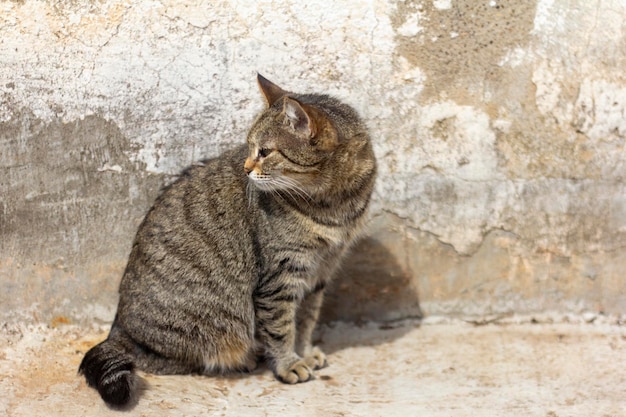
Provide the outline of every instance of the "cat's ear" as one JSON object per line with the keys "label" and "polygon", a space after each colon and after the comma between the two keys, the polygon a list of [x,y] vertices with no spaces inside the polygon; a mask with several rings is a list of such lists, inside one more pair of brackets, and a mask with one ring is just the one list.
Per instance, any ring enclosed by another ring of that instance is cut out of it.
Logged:
{"label": "cat's ear", "polygon": [[288,93],[275,84],[268,80],[260,74],[257,73],[257,81],[261,91],[263,94],[268,104],[268,107],[270,107],[279,99]]}
{"label": "cat's ear", "polygon": [[310,109],[308,114],[304,106],[297,101],[288,97],[284,97],[283,112],[289,125],[297,132],[302,134],[308,138],[313,138],[317,132],[317,127],[312,113]]}
{"label": "cat's ear", "polygon": [[338,139],[336,130],[325,116],[315,107],[300,103],[294,99],[287,96],[284,98],[283,113],[286,121],[296,132],[309,139],[309,144],[319,150],[324,151],[331,151],[338,146]]}

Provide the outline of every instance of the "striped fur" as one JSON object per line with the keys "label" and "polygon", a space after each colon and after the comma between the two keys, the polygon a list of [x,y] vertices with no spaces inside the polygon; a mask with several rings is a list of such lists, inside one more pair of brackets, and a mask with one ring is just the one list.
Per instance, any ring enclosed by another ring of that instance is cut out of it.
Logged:
{"label": "striped fur", "polygon": [[290,94],[259,75],[259,83],[269,107],[258,116],[249,133],[246,145],[228,151],[218,157],[193,166],[182,173],[179,179],[163,191],[139,227],[121,283],[118,310],[109,337],[86,354],[79,370],[109,405],[120,406],[127,404],[136,396],[135,368],[156,374],[217,372],[255,368],[256,353],[261,352],[267,359],[277,378],[286,383],[304,382],[313,377],[313,370],[327,365],[322,350],[311,345],[311,335],[317,321],[325,286],[346,252],[361,232],[375,177],[376,165],[367,130],[353,109],[330,96]]}

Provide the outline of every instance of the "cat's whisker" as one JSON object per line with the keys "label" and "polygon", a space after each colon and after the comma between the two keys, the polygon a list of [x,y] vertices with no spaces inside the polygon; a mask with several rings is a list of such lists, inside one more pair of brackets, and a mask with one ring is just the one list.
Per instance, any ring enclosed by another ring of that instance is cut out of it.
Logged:
{"label": "cat's whisker", "polygon": [[282,190],[286,192],[294,199],[294,194],[299,197],[310,205],[309,202],[311,198],[304,188],[298,184],[296,180],[288,177],[281,176],[275,179],[276,183],[280,185]]}
{"label": "cat's whisker", "polygon": [[285,193],[288,194],[291,199],[295,201],[299,200],[304,201],[307,205],[311,206],[310,205],[307,198],[303,195],[302,196],[302,192],[286,184],[280,189]]}
{"label": "cat's whisker", "polygon": [[273,190],[272,192],[272,196],[273,195],[280,200],[284,202],[285,202],[284,198],[283,198],[278,190]]}
{"label": "cat's whisker", "polygon": [[311,198],[309,194],[306,191],[295,179],[287,177],[281,177],[281,178],[285,183],[287,185],[291,188],[299,192],[300,195],[309,199]]}
{"label": "cat's whisker", "polygon": [[285,193],[291,200],[301,200],[306,202],[310,206],[311,197],[301,185],[295,180],[291,178],[279,175],[259,174],[254,177],[255,186],[262,190],[270,192],[273,196],[280,196],[281,192]]}
{"label": "cat's whisker", "polygon": [[252,201],[253,191],[252,191],[250,182],[249,180],[246,184],[246,196],[248,200],[248,209],[250,209],[252,205]]}

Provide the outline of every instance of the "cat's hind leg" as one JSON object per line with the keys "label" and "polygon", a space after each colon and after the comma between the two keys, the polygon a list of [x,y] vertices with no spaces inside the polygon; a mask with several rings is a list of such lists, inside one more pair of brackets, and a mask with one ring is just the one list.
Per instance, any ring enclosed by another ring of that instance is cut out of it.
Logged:
{"label": "cat's hind leg", "polygon": [[136,356],[135,361],[137,368],[145,372],[155,374],[164,375],[204,373],[204,364],[200,358],[192,359],[188,357],[184,360],[177,358],[172,358],[166,357],[150,349],[139,345],[135,351]]}
{"label": "cat's hind leg", "polygon": [[255,347],[255,343],[251,340],[246,340],[225,336],[216,343],[216,347],[204,355],[204,373],[218,373],[227,371],[250,372],[254,371],[257,366],[257,359]]}

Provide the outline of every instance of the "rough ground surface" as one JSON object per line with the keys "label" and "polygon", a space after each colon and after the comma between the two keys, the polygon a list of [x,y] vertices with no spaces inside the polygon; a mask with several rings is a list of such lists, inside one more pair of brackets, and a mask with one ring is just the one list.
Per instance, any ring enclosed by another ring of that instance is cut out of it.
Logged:
{"label": "rough ground surface", "polygon": [[391,325],[369,324],[357,326],[340,323],[324,326],[318,333],[319,342],[329,355],[331,366],[318,372],[316,380],[295,386],[278,383],[264,366],[252,374],[222,377],[180,376],[144,376],[146,387],[137,406],[125,413],[109,410],[76,373],[79,362],[87,349],[106,335],[106,329],[89,329],[63,325],[57,328],[5,325],[0,335],[0,414],[11,416],[97,416],[121,415],[152,416],[180,415],[253,416],[457,416],[625,416],[626,409],[626,328],[621,321],[586,317],[587,324],[582,318],[554,324],[511,319],[506,323],[481,325],[430,319],[422,323],[406,322]]}

